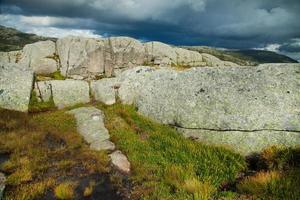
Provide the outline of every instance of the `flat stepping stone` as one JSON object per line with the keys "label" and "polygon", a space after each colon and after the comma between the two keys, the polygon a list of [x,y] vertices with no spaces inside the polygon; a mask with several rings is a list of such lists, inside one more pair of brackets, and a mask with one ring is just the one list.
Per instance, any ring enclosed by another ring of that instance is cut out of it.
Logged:
{"label": "flat stepping stone", "polygon": [[4,174],[0,172],[0,200],[2,199],[5,187],[5,185],[6,179]]}
{"label": "flat stepping stone", "polygon": [[[94,107],[81,107],[67,112],[74,115],[76,119],[77,127],[78,131],[90,145],[90,148],[97,151],[104,150],[111,151],[115,150],[115,144],[109,140],[110,136],[108,131],[105,127],[104,122],[104,115],[102,111]],[[110,154],[109,156],[111,159],[111,163],[116,169],[122,173],[126,174],[130,174],[130,164],[127,158],[121,151],[117,150]]]}
{"label": "flat stepping stone", "polygon": [[104,123],[104,115],[101,110],[98,109],[93,107],[80,107],[82,108],[77,108],[67,112],[74,115],[76,119],[77,127],[78,132],[84,137],[85,141],[89,143],[90,144],[90,148],[96,150],[109,150],[111,151],[115,149],[115,145],[111,142],[109,140],[110,136],[108,130],[105,128]]}
{"label": "flat stepping stone", "polygon": [[130,163],[127,158],[121,151],[118,150],[109,155],[110,159],[111,157],[111,162],[114,167],[116,167],[116,169],[123,173],[128,174],[130,173]]}

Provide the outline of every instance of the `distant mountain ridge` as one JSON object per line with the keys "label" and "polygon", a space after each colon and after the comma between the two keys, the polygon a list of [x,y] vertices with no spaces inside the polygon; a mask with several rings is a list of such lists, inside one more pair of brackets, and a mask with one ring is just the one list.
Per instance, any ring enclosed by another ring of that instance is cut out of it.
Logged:
{"label": "distant mountain ridge", "polygon": [[38,36],[34,34],[30,34],[19,31],[13,28],[11,28],[3,26],[0,25],[0,51],[4,51],[6,52],[11,51],[20,50],[27,44],[34,43],[39,41],[50,40],[55,41],[56,39],[57,38],[52,38],[40,36]]}
{"label": "distant mountain ridge", "polygon": [[265,63],[298,63],[298,61],[291,58],[287,56],[279,54],[275,52],[263,50],[256,50],[252,49],[244,50],[230,50],[205,46],[182,46],[182,48],[185,48],[191,50],[197,51],[200,53],[207,53],[212,55],[222,60],[236,63],[240,65],[255,65]]}

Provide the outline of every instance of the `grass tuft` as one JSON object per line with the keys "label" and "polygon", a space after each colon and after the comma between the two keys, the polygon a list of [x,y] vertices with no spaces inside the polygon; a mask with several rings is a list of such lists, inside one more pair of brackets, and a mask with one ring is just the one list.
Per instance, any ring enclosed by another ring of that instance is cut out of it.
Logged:
{"label": "grass tuft", "polygon": [[74,199],[74,192],[75,184],[70,182],[64,182],[66,183],[62,183],[55,187],[54,192],[57,199],[64,200],[69,200]]}

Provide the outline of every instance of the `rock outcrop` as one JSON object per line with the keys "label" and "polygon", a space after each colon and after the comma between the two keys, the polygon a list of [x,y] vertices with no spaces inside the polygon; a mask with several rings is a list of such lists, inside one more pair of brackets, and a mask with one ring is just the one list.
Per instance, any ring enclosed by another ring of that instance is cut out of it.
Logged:
{"label": "rock outcrop", "polygon": [[46,101],[46,102],[50,100],[50,98],[53,98],[54,104],[59,108],[63,108],[68,106],[72,106],[81,103],[87,103],[90,101],[89,92],[89,86],[87,82],[86,81],[76,80],[52,80],[48,81],[42,81],[36,82],[35,89],[35,91],[40,101]]}
{"label": "rock outcrop", "polygon": [[0,52],[0,60],[12,63],[19,63],[25,67],[31,68],[37,74],[50,74],[56,71],[60,71],[65,76],[69,78],[78,77],[81,79],[96,79],[100,76],[104,76],[109,77],[114,76],[120,73],[125,69],[131,68],[136,66],[147,65],[165,67],[176,67],[225,66],[236,66],[236,64],[220,60],[212,55],[198,53],[198,52],[172,46],[159,42],[151,42],[143,43],[130,37],[116,37],[95,39],[91,38],[68,36],[70,37],[61,38],[54,42],[49,40],[26,45],[21,51],[7,52]]}
{"label": "rock outcrop", "polygon": [[33,86],[33,81],[34,79],[32,70],[26,69],[19,65],[15,64],[4,63],[0,62],[0,107],[2,108],[19,111],[26,112],[28,111],[28,107]]}
{"label": "rock outcrop", "polygon": [[83,107],[75,109],[69,111],[69,113],[74,115],[76,119],[78,132],[82,135],[86,142],[90,144],[90,148],[96,150],[109,150],[111,151],[115,149],[115,145],[109,140],[110,136],[107,129],[105,128],[104,123],[104,115],[101,110],[97,109],[93,107]]}
{"label": "rock outcrop", "polygon": [[242,153],[246,154],[260,150],[268,145],[279,144],[291,146],[300,145],[300,139],[300,68],[300,64],[266,64],[255,67],[212,67],[194,68],[180,72],[166,68],[160,69],[145,67],[139,67],[125,71],[112,82],[105,85],[115,84],[118,89],[114,92],[123,103],[134,103],[140,113],[163,123],[175,126],[188,137],[198,138],[207,142],[231,145]]}
{"label": "rock outcrop", "polygon": [[49,40],[50,41],[44,41],[38,42],[31,44],[25,45],[25,47],[23,48],[20,60],[17,62],[19,63],[23,66],[27,67],[33,70],[35,73],[40,74],[49,74],[54,72],[58,70],[59,68],[58,58],[56,54],[56,49],[55,44],[54,42]]}

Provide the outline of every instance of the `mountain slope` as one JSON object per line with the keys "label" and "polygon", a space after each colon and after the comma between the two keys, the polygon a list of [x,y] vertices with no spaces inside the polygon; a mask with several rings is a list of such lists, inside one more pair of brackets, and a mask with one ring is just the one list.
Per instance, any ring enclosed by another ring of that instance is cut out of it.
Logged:
{"label": "mountain slope", "polygon": [[55,38],[51,38],[39,36],[32,34],[24,33],[12,28],[10,28],[3,26],[0,25],[0,51],[10,51],[19,50],[21,49],[27,44],[33,43],[38,41],[47,40],[51,40],[55,41],[56,40]]}
{"label": "mountain slope", "polygon": [[207,53],[215,56],[222,60],[236,63],[240,65],[255,65],[263,63],[295,63],[299,62],[287,56],[279,54],[274,52],[261,50],[229,50],[204,46],[183,46],[183,48],[184,48],[197,51],[201,53]]}

